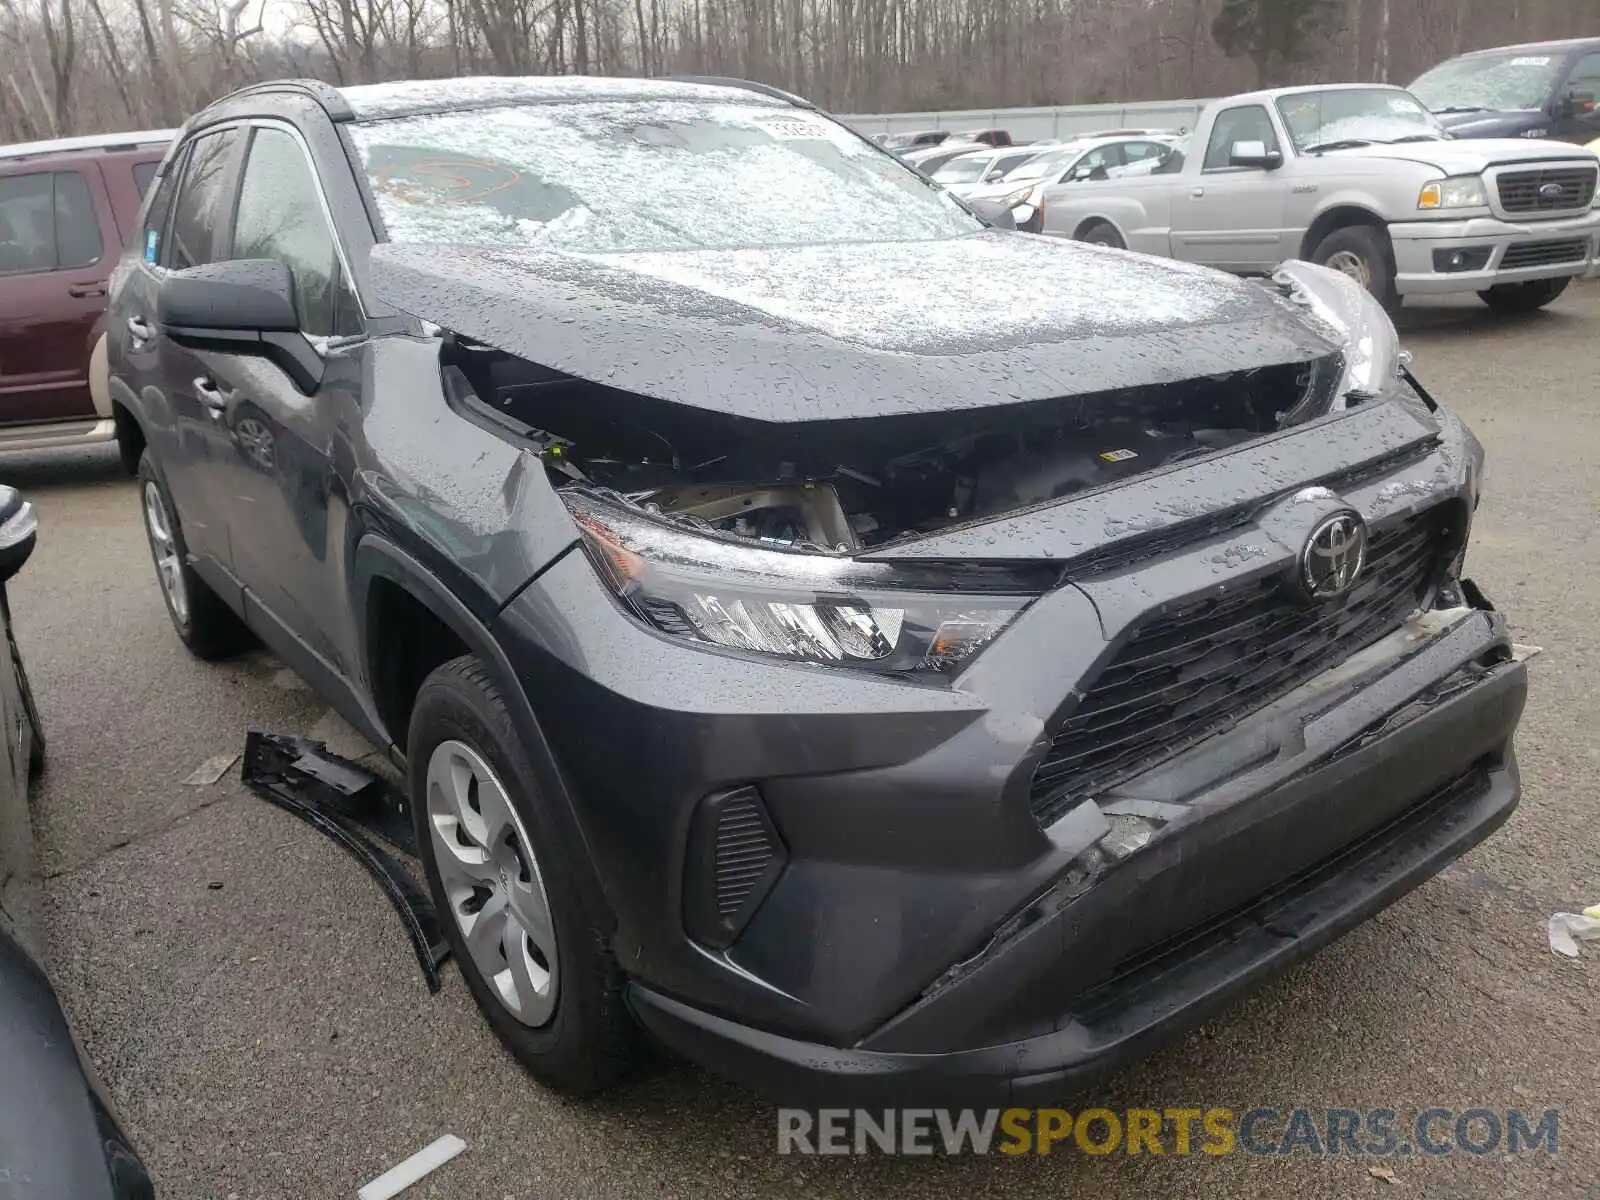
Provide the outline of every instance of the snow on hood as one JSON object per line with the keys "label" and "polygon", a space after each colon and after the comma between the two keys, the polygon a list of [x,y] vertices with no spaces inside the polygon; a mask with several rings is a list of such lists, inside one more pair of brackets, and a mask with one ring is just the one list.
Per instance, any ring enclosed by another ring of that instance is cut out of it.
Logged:
{"label": "snow on hood", "polygon": [[992,231],[945,240],[764,248],[583,254],[542,249],[380,245],[371,256],[375,293],[396,308],[512,354],[590,381],[699,408],[778,423],[968,409],[1153,384],[1320,357],[1335,349],[1293,304],[1261,285],[1185,264],[1049,238]]}
{"label": "snow on hood", "polygon": [[1557,160],[1585,159],[1592,156],[1582,148],[1571,144],[1537,139],[1513,138],[1485,138],[1374,145],[1327,152],[1327,158],[1377,158],[1419,163],[1447,175],[1479,174],[1489,167],[1509,163],[1535,163]]}

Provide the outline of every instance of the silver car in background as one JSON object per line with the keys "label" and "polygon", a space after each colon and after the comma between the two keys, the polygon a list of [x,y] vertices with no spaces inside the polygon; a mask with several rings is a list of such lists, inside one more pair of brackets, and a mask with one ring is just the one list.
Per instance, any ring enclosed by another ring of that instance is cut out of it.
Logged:
{"label": "silver car in background", "polygon": [[983,147],[951,158],[936,170],[927,173],[955,196],[966,199],[985,186],[999,181],[1015,168],[1035,157],[1049,147],[1041,144],[995,148]]}
{"label": "silver car in background", "polygon": [[1162,132],[1089,137],[1047,146],[994,182],[972,187],[962,194],[966,200],[993,200],[1010,209],[1018,229],[1027,232],[1042,232],[1045,188],[1077,182],[1107,180],[1142,164],[1153,170],[1172,157],[1180,137]]}

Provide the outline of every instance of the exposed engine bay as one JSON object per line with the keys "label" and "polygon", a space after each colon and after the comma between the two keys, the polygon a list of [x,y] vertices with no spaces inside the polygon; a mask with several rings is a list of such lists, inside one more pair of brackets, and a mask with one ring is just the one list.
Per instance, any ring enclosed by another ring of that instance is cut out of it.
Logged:
{"label": "exposed engine bay", "polygon": [[479,410],[532,444],[560,486],[586,488],[700,530],[779,547],[850,553],[900,538],[1059,499],[1258,438],[1325,408],[1337,373],[1337,356],[1164,385],[973,410],[779,426],[697,410],[593,383],[451,336],[441,355],[447,395],[463,410]]}

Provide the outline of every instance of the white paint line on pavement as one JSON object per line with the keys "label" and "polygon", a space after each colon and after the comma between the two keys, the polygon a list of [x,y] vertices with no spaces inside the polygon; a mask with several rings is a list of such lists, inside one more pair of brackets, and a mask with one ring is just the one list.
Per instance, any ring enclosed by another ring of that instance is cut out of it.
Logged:
{"label": "white paint line on pavement", "polygon": [[465,1150],[467,1144],[456,1135],[445,1135],[424,1149],[363,1186],[358,1193],[358,1200],[389,1200]]}

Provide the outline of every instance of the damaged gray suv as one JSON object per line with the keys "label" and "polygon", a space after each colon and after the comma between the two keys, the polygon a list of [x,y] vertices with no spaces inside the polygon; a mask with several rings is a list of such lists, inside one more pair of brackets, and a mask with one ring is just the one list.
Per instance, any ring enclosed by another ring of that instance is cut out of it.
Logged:
{"label": "damaged gray suv", "polygon": [[150,191],[138,244],[114,278],[109,381],[120,419],[142,436],[141,501],[158,578],[180,638],[203,658],[261,639],[405,769],[422,862],[466,984],[503,1042],[542,1080],[578,1093],[616,1080],[644,1034],[784,1098],[1046,1097],[1137,1053],[1358,924],[1492,833],[1519,800],[1513,738],[1527,687],[1503,620],[1461,572],[1481,477],[1481,446],[1408,372],[1385,313],[1349,279],[1299,262],[1262,281],[993,227],[880,149],[791,96],[734,81],[474,79],[346,88],[275,82],[230,95],[189,121]]}

